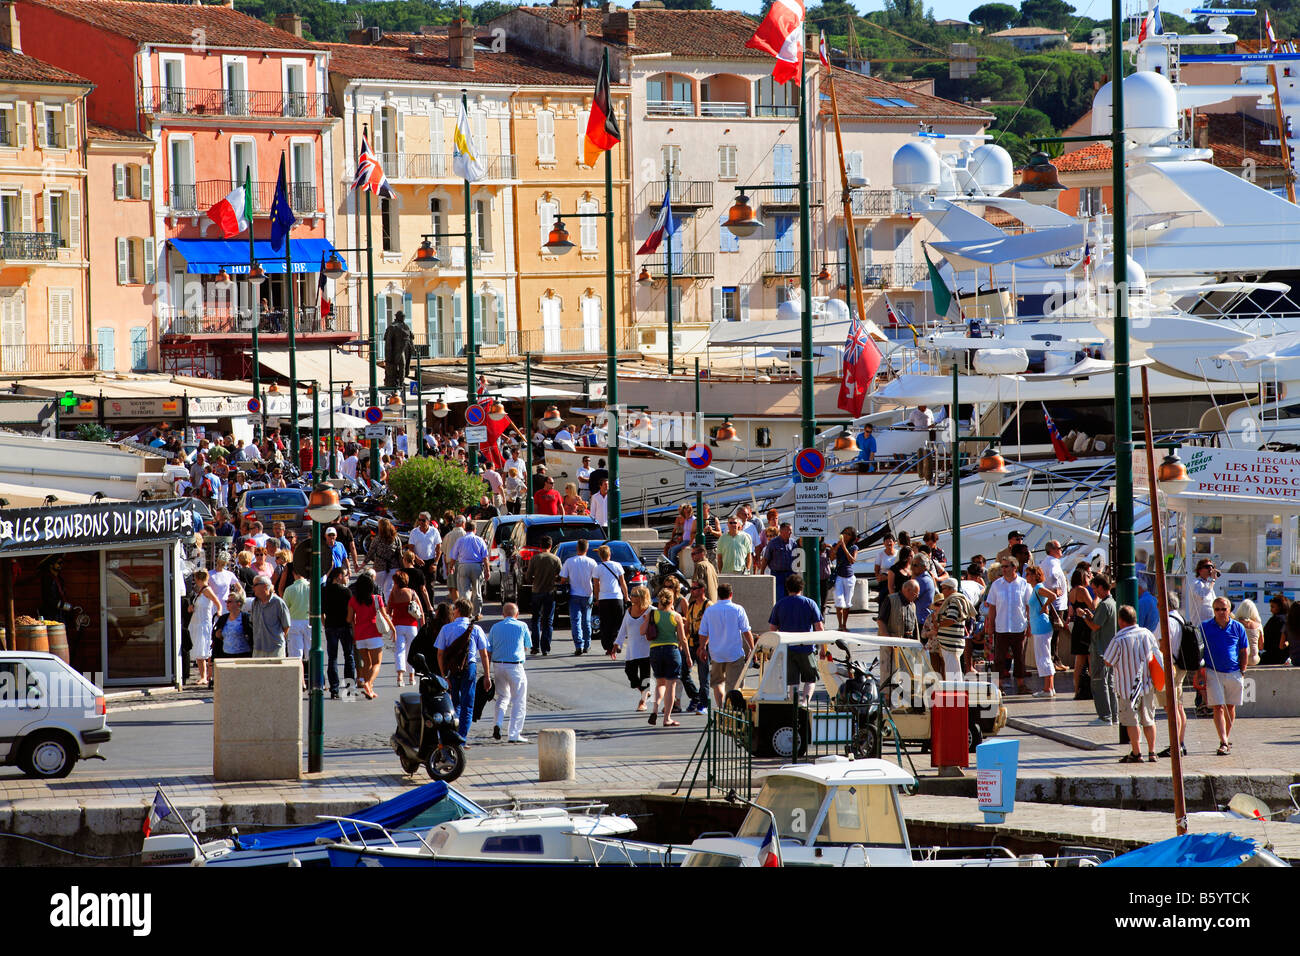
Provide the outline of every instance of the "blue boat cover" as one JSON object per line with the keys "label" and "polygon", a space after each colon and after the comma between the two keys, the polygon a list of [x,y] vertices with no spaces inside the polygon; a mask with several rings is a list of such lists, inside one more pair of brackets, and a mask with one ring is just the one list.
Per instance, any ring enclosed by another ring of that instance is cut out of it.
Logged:
{"label": "blue boat cover", "polygon": [[1167,839],[1118,856],[1100,865],[1115,867],[1236,867],[1257,852],[1256,841],[1229,833],[1208,834],[1188,834]]}
{"label": "blue boat cover", "polygon": [[[173,249],[185,259],[187,274],[216,274],[224,267],[228,275],[243,275],[249,272],[249,246],[246,238],[229,240],[199,239],[169,239]],[[293,273],[318,273],[323,259],[327,259],[337,251],[329,240],[320,238],[290,238],[289,243]],[[281,274],[285,272],[285,253],[283,248],[276,253],[267,240],[255,240],[253,255],[266,274]],[[346,270],[346,260],[340,255],[340,259]]]}
{"label": "blue boat cover", "polygon": [[[353,818],[379,824],[389,829],[399,827],[448,795],[448,785],[440,781],[433,781],[369,808],[349,815]],[[238,849],[267,851],[314,845],[320,837],[339,839],[342,826],[350,838],[357,836],[358,826],[323,820],[321,823],[270,831],[254,835],[241,833],[235,840]],[[378,835],[378,830],[366,830],[364,835],[368,838]]]}

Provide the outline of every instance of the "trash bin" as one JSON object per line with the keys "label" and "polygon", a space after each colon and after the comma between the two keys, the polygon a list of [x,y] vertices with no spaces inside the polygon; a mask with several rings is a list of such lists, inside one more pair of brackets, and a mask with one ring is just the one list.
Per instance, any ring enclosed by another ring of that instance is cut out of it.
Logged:
{"label": "trash bin", "polygon": [[969,721],[968,696],[964,681],[945,681],[937,684],[932,692],[931,701],[931,765],[940,768],[965,768],[969,767],[968,736]]}

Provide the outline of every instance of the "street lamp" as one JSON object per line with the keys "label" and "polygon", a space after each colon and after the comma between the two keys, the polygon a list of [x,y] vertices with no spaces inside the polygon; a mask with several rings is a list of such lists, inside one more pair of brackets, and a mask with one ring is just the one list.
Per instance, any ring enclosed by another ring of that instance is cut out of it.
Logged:
{"label": "street lamp", "polygon": [[311,578],[310,605],[311,629],[309,715],[309,738],[308,771],[313,773],[322,771],[324,734],[323,727],[324,650],[322,644],[321,527],[338,519],[342,512],[339,495],[330,482],[321,482],[314,487],[306,509],[312,523]]}
{"label": "street lamp", "polygon": [[[756,218],[748,198],[743,189],[738,187],[738,195],[733,205],[728,212],[728,218],[724,225],[731,233],[739,238],[745,238],[752,235],[762,227],[762,222]],[[774,186],[771,188],[778,188],[789,189],[788,184],[779,187]]]}
{"label": "street lamp", "polygon": [[431,404],[430,409],[433,415],[437,418],[441,419],[446,418],[450,410],[448,406],[442,397],[444,393],[438,391],[435,401]]}
{"label": "street lamp", "polygon": [[441,262],[430,239],[430,234],[422,236],[422,241],[415,254],[415,263],[418,268],[425,270],[433,269],[439,266]]}
{"label": "street lamp", "polygon": [[550,252],[561,256],[573,249],[576,245],[569,239],[569,235],[562,218],[557,217],[549,233],[545,248]]}
{"label": "street lamp", "polygon": [[1167,496],[1179,495],[1193,483],[1184,464],[1178,455],[1176,449],[1171,449],[1162,462],[1157,473],[1157,479],[1159,490]]}
{"label": "street lamp", "polygon": [[557,406],[551,404],[546,410],[540,422],[544,429],[550,430],[559,428],[565,422],[560,415]]}

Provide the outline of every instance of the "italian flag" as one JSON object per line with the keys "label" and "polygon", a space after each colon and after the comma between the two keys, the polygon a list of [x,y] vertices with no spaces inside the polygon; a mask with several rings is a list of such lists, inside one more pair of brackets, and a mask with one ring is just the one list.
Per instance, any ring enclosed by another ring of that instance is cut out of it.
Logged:
{"label": "italian flag", "polygon": [[224,198],[212,206],[207,212],[207,216],[219,227],[223,238],[231,238],[248,229],[252,218],[251,173],[246,170],[245,184],[236,187]]}

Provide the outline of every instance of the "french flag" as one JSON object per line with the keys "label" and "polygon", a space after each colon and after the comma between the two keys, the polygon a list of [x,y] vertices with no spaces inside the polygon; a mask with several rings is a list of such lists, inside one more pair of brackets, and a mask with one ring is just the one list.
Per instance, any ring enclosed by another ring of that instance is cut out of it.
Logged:
{"label": "french flag", "polygon": [[1162,25],[1160,15],[1159,6],[1157,3],[1142,22],[1139,33],[1138,38],[1139,43],[1143,42],[1149,35],[1153,36],[1157,36],[1163,33]]}
{"label": "french flag", "polygon": [[666,184],[665,195],[655,223],[654,229],[637,251],[637,256],[653,254],[657,249],[667,234],[675,231],[676,225],[670,207],[671,190]]}
{"label": "french flag", "polygon": [[143,823],[142,830],[145,837],[150,836],[152,829],[165,819],[171,815],[171,809],[160,790],[156,792],[148,815]]}
{"label": "french flag", "polygon": [[804,6],[802,0],[775,0],[770,7],[766,16],[746,46],[768,52],[777,59],[772,76],[775,83],[786,83],[797,77],[802,63],[803,43]]}
{"label": "french flag", "polygon": [[759,850],[759,867],[778,867],[782,866],[779,854],[779,847],[775,825],[769,821],[769,827]]}

